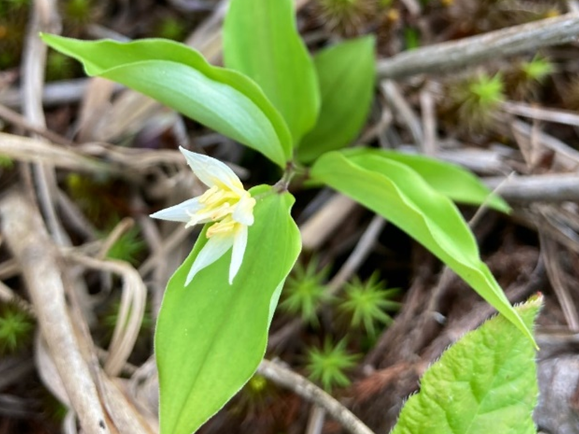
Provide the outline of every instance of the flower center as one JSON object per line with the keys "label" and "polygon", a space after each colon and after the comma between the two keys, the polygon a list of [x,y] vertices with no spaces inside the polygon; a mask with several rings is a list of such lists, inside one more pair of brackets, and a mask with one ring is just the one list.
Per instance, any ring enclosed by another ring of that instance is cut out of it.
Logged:
{"label": "flower center", "polygon": [[[208,228],[206,235],[208,239],[217,234],[234,233],[242,223],[233,217],[235,212],[244,214],[251,213],[255,202],[253,199],[244,198],[244,205],[238,206],[242,200],[242,196],[230,189],[214,185],[199,197],[198,201],[203,207],[190,215],[191,219],[186,226],[193,226],[200,223],[215,222],[212,226]],[[242,192],[247,195],[247,191]]]}
{"label": "flower center", "polygon": [[231,215],[225,216],[225,218],[209,227],[206,233],[207,238],[210,238],[215,235],[234,232],[240,224],[234,220]]}

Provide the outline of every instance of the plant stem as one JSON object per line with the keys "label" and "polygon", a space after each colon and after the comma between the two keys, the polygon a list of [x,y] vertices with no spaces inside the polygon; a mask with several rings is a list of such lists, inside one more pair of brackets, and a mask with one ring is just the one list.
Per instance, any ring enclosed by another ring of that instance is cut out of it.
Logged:
{"label": "plant stem", "polygon": [[292,179],[300,170],[293,161],[287,161],[286,168],[281,179],[276,183],[274,187],[277,192],[280,193],[286,192]]}

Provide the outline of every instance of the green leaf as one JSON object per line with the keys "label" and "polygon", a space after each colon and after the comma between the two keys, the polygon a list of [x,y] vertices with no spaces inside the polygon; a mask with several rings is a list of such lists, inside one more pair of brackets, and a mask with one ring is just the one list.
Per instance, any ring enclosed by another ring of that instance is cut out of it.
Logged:
{"label": "green leaf", "polygon": [[240,71],[255,80],[285,119],[293,137],[293,142],[296,146],[303,135],[313,127],[318,115],[320,103],[318,84],[312,60],[296,28],[294,5],[293,0],[232,0],[224,23],[223,34],[223,42],[224,62],[227,67]]}
{"label": "green leaf", "polygon": [[[410,397],[402,410],[397,424],[391,434],[486,434],[490,433],[513,434],[535,434],[536,430],[532,417],[533,410],[537,402],[538,390],[534,347],[505,318],[499,315],[482,325],[479,329],[469,333],[443,354],[441,358],[428,369],[421,380],[421,389],[419,393]],[[542,302],[541,296],[516,308],[527,327],[531,329]]]}
{"label": "green leaf", "polygon": [[423,178],[407,166],[392,160],[380,159],[379,171],[372,170],[373,161],[377,157],[370,155],[358,155],[349,157],[340,152],[334,151],[321,156],[311,169],[311,176],[357,201],[395,224],[427,248],[466,281],[486,300],[513,323],[534,342],[532,335],[516,313],[488,268],[480,259],[477,244],[469,228],[457,209],[450,199],[434,190]]}
{"label": "green leaf", "polygon": [[290,158],[292,151],[291,137],[284,120],[255,83],[238,72],[212,66],[196,51],[180,43],[158,39],[148,39],[125,43],[106,40],[98,41],[83,41],[45,34],[41,37],[51,47],[82,62],[88,75],[103,77],[122,84],[155,99],[214,130],[262,153],[283,168]]}
{"label": "green leaf", "polygon": [[231,253],[225,255],[216,262],[198,273],[187,288],[184,283],[189,270],[198,253],[206,242],[205,231],[201,234],[190,255],[169,281],[158,320],[155,341],[155,350],[160,380],[160,416],[161,434],[189,434],[195,431],[224,405],[253,375],[265,352],[269,325],[279,297],[283,283],[299,254],[301,247],[299,231],[290,215],[290,209],[295,199],[288,193],[277,194],[270,186],[259,186],[250,191],[257,201],[254,211],[255,222],[249,229],[247,246],[242,265],[232,284],[228,285],[228,272]]}
{"label": "green leaf", "polygon": [[297,155],[299,160],[305,163],[311,162],[325,152],[339,149],[349,144],[357,137],[367,118],[372,102],[375,77],[375,56],[374,52],[375,40],[373,36],[366,36],[335,45],[320,52],[314,59],[319,81],[321,96],[321,104],[320,115],[314,128],[303,139],[299,146]]}
{"label": "green leaf", "polygon": [[364,159],[357,159],[358,163],[367,169],[379,172],[387,173],[388,166],[381,167],[382,159],[397,161],[409,167],[423,178],[432,188],[457,202],[474,205],[486,204],[490,207],[501,212],[509,213],[511,209],[503,199],[493,193],[472,173],[458,166],[421,155],[406,154],[394,151],[359,147],[345,150],[343,154],[350,158],[367,155],[376,157],[368,160],[369,165],[365,165]]}

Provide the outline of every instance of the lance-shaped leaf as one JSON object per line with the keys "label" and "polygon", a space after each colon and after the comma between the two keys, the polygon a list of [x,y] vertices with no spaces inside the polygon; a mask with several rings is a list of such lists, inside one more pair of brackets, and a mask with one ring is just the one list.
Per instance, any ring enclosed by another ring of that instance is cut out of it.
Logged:
{"label": "lance-shaped leaf", "polygon": [[314,126],[318,115],[320,101],[317,80],[312,60],[296,28],[294,5],[294,0],[232,0],[224,23],[223,38],[224,61],[226,66],[242,72],[254,80],[263,90],[269,99],[284,117],[293,137],[294,144],[298,143],[302,136]]}
{"label": "lance-shaped leaf", "polygon": [[374,49],[375,41],[372,35],[338,44],[322,51],[315,56],[314,61],[319,81],[321,97],[321,106],[319,118],[314,128],[304,137],[299,145],[297,154],[299,160],[305,163],[309,163],[325,152],[342,148],[352,142],[359,134],[366,120],[372,103],[375,77],[375,56]]}
{"label": "lance-shaped leaf", "polygon": [[284,120],[253,81],[238,72],[212,66],[196,51],[182,44],[168,40],[152,39],[123,43],[108,40],[96,41],[84,41],[45,34],[41,37],[51,47],[82,62],[88,75],[103,77],[122,84],[155,99],[214,130],[262,153],[283,168],[291,156],[291,137]]}
{"label": "lance-shaped leaf", "polygon": [[[504,317],[499,316],[488,321],[478,329],[467,334],[443,354],[441,358],[430,367],[423,376],[419,393],[410,397],[402,410],[397,424],[391,434],[486,434],[490,433],[535,434],[536,428],[532,418],[532,412],[537,402],[538,390],[534,348]],[[541,296],[515,308],[530,330],[541,305]]]}
{"label": "lance-shaped leaf", "polygon": [[366,155],[356,156],[349,158],[341,152],[334,151],[321,156],[312,167],[311,176],[357,201],[395,224],[426,247],[467,282],[486,300],[514,324],[532,340],[532,335],[512,307],[488,268],[480,259],[477,244],[468,226],[451,200],[433,189],[422,177],[408,167],[398,162],[384,159],[380,164],[380,172],[366,168],[376,156]]}
{"label": "lance-shaped leaf", "polygon": [[296,260],[301,247],[299,232],[290,214],[293,198],[289,193],[279,194],[266,185],[249,190],[257,202],[254,209],[255,223],[249,227],[247,245],[242,265],[232,285],[227,282],[231,253],[226,254],[196,275],[187,287],[185,281],[194,260],[206,242],[205,229],[201,234],[192,252],[170,280],[164,297],[156,328],[155,349],[160,385],[160,418],[161,434],[189,434],[195,431],[224,405],[251,377],[264,355],[269,325],[284,281]]}
{"label": "lance-shaped leaf", "polygon": [[[434,189],[456,202],[474,205],[486,204],[490,207],[502,212],[509,213],[511,208],[503,199],[495,195],[472,173],[456,165],[420,155],[407,154],[389,150],[358,147],[344,150],[343,154],[367,169],[386,174],[388,169],[388,164],[382,166],[382,160],[390,160],[397,161],[407,166],[417,173]],[[373,156],[376,158],[359,158],[364,156]]]}

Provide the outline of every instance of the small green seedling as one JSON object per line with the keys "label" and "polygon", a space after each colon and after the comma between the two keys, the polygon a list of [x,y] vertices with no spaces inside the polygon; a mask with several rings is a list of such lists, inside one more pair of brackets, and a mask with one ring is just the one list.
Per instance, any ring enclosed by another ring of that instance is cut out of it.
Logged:
{"label": "small green seedling", "polygon": [[314,325],[318,325],[318,320],[316,310],[322,303],[329,302],[332,298],[328,293],[325,283],[329,272],[328,266],[320,270],[318,268],[318,262],[316,258],[312,258],[306,266],[299,262],[297,263],[294,269],[286,281],[283,293],[283,298],[280,304],[280,309],[288,313],[295,315],[299,315],[304,321]]}
{"label": "small green seedling", "polygon": [[124,233],[116,240],[108,251],[106,256],[109,259],[125,261],[132,264],[136,264],[138,258],[145,248],[145,243],[141,236],[139,226],[134,226]]}
{"label": "small green seedling", "polygon": [[15,302],[0,302],[0,355],[6,355],[15,353],[31,344],[35,327],[35,323],[32,317],[26,312]]}
{"label": "small green seedling", "polygon": [[313,347],[308,350],[308,362],[306,368],[309,373],[310,379],[321,384],[324,390],[330,392],[337,387],[345,387],[350,385],[350,380],[344,372],[356,366],[356,362],[360,357],[356,355],[348,354],[346,347],[346,340],[341,340],[335,345],[328,339],[326,339],[322,348]]}
{"label": "small green seedling", "polygon": [[505,101],[504,82],[501,74],[495,74],[493,77],[485,73],[480,73],[468,78],[454,85],[450,92],[453,103],[457,108],[458,121],[461,127],[472,132],[481,132],[488,128],[492,124],[493,118],[501,103]]}
{"label": "small green seedling", "polygon": [[528,62],[524,62],[521,66],[522,70],[528,78],[529,80],[533,80],[538,82],[542,82],[545,78],[552,74],[555,70],[553,63],[547,59],[539,56],[535,56],[532,60]]}
{"label": "small green seedling", "polygon": [[540,87],[555,70],[554,64],[542,56],[535,56],[531,61],[524,61],[514,64],[511,69],[506,71],[505,76],[506,87],[508,94],[514,98],[524,98],[529,99],[535,97]]}
{"label": "small green seedling", "polygon": [[376,324],[388,325],[392,323],[393,318],[384,311],[396,312],[400,307],[400,303],[390,299],[399,294],[399,289],[384,289],[384,282],[379,281],[379,273],[374,273],[366,282],[362,282],[357,276],[345,286],[343,294],[338,305],[338,310],[350,318],[350,325],[355,328],[363,327],[370,337],[374,337],[377,331]]}

